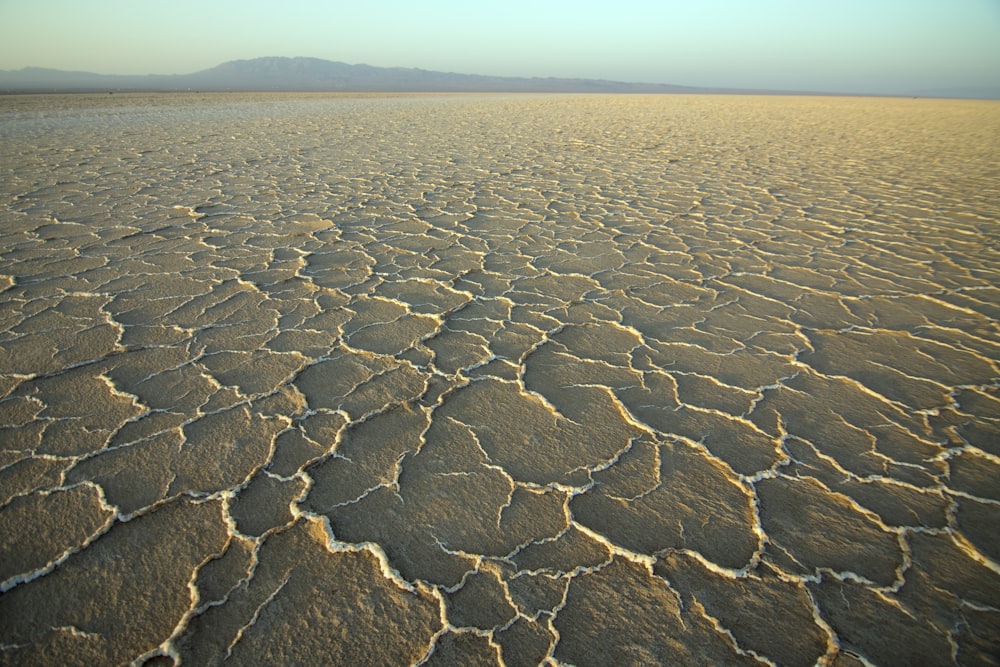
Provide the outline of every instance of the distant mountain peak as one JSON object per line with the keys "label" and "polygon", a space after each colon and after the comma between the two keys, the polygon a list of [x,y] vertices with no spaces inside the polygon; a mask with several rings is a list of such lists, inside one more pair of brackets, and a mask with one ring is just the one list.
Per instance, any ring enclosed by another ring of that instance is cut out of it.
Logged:
{"label": "distant mountain peak", "polygon": [[339,66],[347,66],[347,64],[310,57],[293,57],[271,56],[249,59],[239,59],[224,62],[206,71],[213,71],[234,70],[251,72],[256,71],[299,71],[328,69],[330,65]]}
{"label": "distant mountain peak", "polygon": [[153,91],[190,90],[295,91],[408,92],[496,92],[651,93],[714,92],[708,89],[658,84],[629,83],[590,79],[505,77],[465,74],[399,67],[379,67],[363,64],[350,64],[310,57],[289,57],[272,56],[241,60],[233,60],[193,74],[132,76],[99,74],[32,68],[15,71],[0,71],[0,92],[72,92],[118,90]]}

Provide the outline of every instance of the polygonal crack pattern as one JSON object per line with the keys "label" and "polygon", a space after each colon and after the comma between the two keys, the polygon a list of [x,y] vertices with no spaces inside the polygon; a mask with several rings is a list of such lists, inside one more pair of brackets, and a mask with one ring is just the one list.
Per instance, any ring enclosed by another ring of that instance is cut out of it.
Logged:
{"label": "polygonal crack pattern", "polygon": [[357,97],[226,95],[0,98],[0,660],[6,664],[698,664],[995,664],[1000,634],[1000,359],[997,142],[1000,120],[996,104],[917,100],[703,97]]}

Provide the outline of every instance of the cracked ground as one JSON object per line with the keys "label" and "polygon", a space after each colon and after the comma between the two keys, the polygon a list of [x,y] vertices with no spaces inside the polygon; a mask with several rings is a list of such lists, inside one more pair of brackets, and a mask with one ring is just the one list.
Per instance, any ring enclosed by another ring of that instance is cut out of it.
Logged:
{"label": "cracked ground", "polygon": [[301,96],[223,95],[8,96],[0,99],[0,658],[2,664],[369,664],[496,665],[757,664],[798,665],[995,664],[1000,657],[1000,106],[988,102],[715,96]]}

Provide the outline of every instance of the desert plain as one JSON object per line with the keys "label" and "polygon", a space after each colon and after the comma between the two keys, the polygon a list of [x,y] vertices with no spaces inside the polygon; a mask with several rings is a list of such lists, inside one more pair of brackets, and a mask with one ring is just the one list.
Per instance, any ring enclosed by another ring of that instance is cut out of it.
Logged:
{"label": "desert plain", "polygon": [[835,97],[191,94],[0,96],[0,663],[13,665],[416,664],[441,665],[996,665],[1000,648],[1000,102]]}

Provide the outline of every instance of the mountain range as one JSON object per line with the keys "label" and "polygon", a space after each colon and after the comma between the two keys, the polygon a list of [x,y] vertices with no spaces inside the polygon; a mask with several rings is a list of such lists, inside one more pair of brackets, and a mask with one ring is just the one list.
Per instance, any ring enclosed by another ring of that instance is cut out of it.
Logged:
{"label": "mountain range", "polygon": [[[110,75],[32,67],[15,70],[0,70],[0,93],[110,92],[127,91],[206,91],[425,92],[554,92],[577,93],[737,93],[760,94],[846,94],[850,93],[788,91],[681,86],[668,84],[631,83],[596,79],[572,78],[508,77],[453,73],[401,67],[379,67],[303,57],[263,57],[254,59],[229,61],[212,68],[189,74],[167,75]],[[1000,84],[990,86],[960,86],[930,90],[886,91],[886,95],[982,99],[1000,99]]]}
{"label": "mountain range", "polygon": [[17,70],[0,70],[0,92],[37,92],[191,91],[442,92],[694,93],[729,92],[716,89],[660,84],[630,83],[591,79],[503,77],[453,73],[401,67],[379,67],[309,58],[264,57],[255,59],[229,61],[212,68],[190,74],[168,75],[110,75],[30,67]]}

